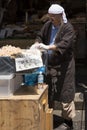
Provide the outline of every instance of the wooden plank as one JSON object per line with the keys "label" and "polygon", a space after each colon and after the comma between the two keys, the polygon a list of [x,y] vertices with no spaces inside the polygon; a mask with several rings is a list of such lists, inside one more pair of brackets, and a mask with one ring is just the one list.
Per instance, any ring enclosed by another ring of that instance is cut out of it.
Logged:
{"label": "wooden plank", "polygon": [[46,112],[46,130],[53,130],[53,109],[49,109],[49,107]]}
{"label": "wooden plank", "polygon": [[9,101],[2,101],[2,103],[0,104],[2,107],[1,111],[0,124],[0,130],[29,130],[27,129],[32,130],[39,130],[40,114],[39,108],[38,106],[38,102],[36,101],[27,101],[23,100],[22,102],[22,100],[20,101],[12,100],[14,101],[10,100],[11,101],[7,100]]}
{"label": "wooden plank", "polygon": [[7,99],[12,100],[10,99],[15,100],[24,100],[24,99],[28,100],[26,99],[31,100],[39,100],[42,95],[46,90],[48,86],[46,84],[45,86],[44,84],[43,89],[37,89],[37,86],[33,87],[26,87],[28,86],[23,87],[23,86],[17,90],[14,94],[14,95],[9,96],[5,97],[0,97],[0,100],[4,100]]}
{"label": "wooden plank", "polygon": [[46,90],[44,94],[42,96],[39,102],[40,110],[40,126],[41,130],[45,130],[46,122],[46,109],[48,105],[48,90]]}

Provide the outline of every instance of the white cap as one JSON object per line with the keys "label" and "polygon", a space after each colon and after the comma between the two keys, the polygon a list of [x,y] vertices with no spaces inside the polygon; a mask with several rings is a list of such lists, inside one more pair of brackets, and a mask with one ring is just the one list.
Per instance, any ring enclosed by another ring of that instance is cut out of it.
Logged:
{"label": "white cap", "polygon": [[63,7],[57,4],[52,4],[48,10],[48,13],[51,14],[62,14],[64,24],[65,23],[67,23],[67,20],[65,12]]}

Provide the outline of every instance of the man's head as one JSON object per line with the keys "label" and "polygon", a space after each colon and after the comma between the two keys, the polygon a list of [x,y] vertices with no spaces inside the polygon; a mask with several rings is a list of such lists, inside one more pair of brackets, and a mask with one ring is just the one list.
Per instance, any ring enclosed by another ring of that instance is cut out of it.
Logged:
{"label": "man's head", "polygon": [[64,11],[64,8],[61,6],[57,4],[52,4],[48,10],[48,13],[51,20],[54,25],[56,26],[61,23],[62,20],[64,23],[67,23],[67,20],[66,15]]}

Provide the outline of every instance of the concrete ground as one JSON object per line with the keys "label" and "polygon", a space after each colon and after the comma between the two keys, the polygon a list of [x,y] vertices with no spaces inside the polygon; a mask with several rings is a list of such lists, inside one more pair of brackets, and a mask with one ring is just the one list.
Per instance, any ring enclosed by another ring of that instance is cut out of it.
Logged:
{"label": "concrete ground", "polygon": [[[77,64],[76,69],[76,89],[75,100],[76,112],[76,116],[73,120],[74,129],[72,130],[86,130],[85,127],[85,125],[87,122],[85,124],[85,103],[84,92],[87,91],[87,69],[86,64]],[[56,122],[55,120],[56,126],[56,128],[58,123],[58,125],[62,122],[61,119],[61,107],[60,103],[56,102],[55,103],[53,114],[57,116],[58,116],[59,119],[58,120],[60,121]]]}

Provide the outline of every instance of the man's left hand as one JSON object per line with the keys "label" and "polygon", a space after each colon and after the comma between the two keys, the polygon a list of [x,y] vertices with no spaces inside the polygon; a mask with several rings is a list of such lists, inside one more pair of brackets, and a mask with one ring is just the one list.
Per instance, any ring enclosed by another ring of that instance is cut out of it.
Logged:
{"label": "man's left hand", "polygon": [[46,45],[42,43],[39,44],[39,49],[48,50],[49,50],[49,45]]}

